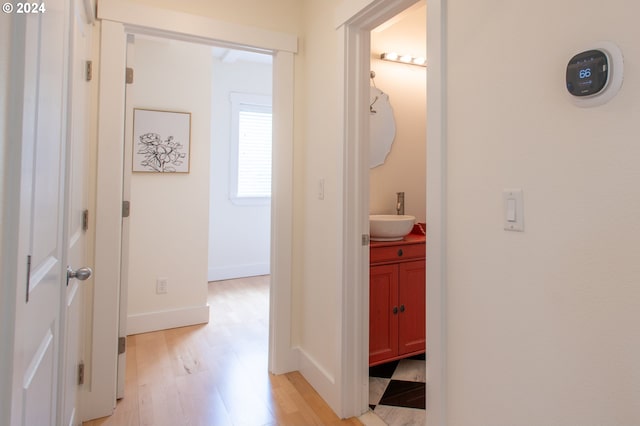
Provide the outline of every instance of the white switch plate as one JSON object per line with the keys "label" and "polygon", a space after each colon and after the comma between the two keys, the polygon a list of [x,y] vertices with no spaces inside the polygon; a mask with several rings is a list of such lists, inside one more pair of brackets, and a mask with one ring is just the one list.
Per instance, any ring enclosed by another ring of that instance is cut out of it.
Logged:
{"label": "white switch plate", "polygon": [[168,291],[168,278],[157,278],[156,287],[156,294],[166,294]]}
{"label": "white switch plate", "polygon": [[523,193],[522,189],[503,189],[503,196],[504,229],[508,231],[515,231],[524,232],[524,227]]}

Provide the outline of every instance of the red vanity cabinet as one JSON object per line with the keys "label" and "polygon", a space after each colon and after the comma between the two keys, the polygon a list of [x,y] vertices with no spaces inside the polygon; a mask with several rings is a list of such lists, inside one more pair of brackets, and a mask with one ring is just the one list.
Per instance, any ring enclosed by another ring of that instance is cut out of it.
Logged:
{"label": "red vanity cabinet", "polygon": [[369,337],[369,364],[373,365],[422,353],[425,351],[425,341],[426,285],[425,241],[424,236],[411,234],[401,241],[391,242],[372,242],[370,248],[370,272]]}

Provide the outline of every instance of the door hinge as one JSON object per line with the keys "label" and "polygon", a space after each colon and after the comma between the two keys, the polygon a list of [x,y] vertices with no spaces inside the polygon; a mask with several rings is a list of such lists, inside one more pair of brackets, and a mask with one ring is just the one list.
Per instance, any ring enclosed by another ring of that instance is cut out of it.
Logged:
{"label": "door hinge", "polygon": [[87,209],[85,209],[82,214],[82,229],[85,233],[88,229],[89,225],[89,210]]}
{"label": "door hinge", "polygon": [[122,206],[122,217],[125,218],[129,217],[130,215],[130,201],[123,201]]}
{"label": "door hinge", "polygon": [[26,280],[27,278],[26,287],[26,303],[30,302],[29,301],[30,285],[31,259],[31,255],[27,255],[27,263]]}
{"label": "door hinge", "polygon": [[362,246],[368,246],[370,242],[370,235],[368,234],[362,234]]}
{"label": "door hinge", "polygon": [[93,76],[92,66],[92,62],[91,60],[87,60],[86,63],[85,74],[85,78],[87,82],[91,81]]}
{"label": "door hinge", "polygon": [[134,72],[133,68],[128,67],[127,66],[125,75],[126,77],[126,83],[128,84],[132,84],[134,80]]}
{"label": "door hinge", "polygon": [[83,385],[84,383],[84,370],[85,366],[83,362],[81,362],[78,366],[78,385]]}
{"label": "door hinge", "polygon": [[123,354],[125,353],[126,349],[126,337],[119,337],[118,340],[118,355]]}

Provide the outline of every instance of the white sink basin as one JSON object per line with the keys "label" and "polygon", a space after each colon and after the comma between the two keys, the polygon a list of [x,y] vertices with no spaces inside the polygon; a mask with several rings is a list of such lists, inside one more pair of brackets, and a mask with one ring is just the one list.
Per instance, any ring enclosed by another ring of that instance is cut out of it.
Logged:
{"label": "white sink basin", "polygon": [[409,215],[369,215],[370,227],[370,239],[373,241],[395,241],[402,240],[404,236],[410,233],[415,222],[415,216]]}

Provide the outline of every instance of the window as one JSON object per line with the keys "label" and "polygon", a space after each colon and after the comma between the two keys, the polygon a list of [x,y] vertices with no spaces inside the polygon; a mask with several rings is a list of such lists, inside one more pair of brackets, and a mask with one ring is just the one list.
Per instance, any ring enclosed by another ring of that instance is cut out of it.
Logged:
{"label": "window", "polygon": [[272,129],[272,116],[271,97],[267,96],[233,93],[231,96],[232,116],[230,181],[231,185],[231,200],[237,204],[261,204],[270,202],[271,192]]}

